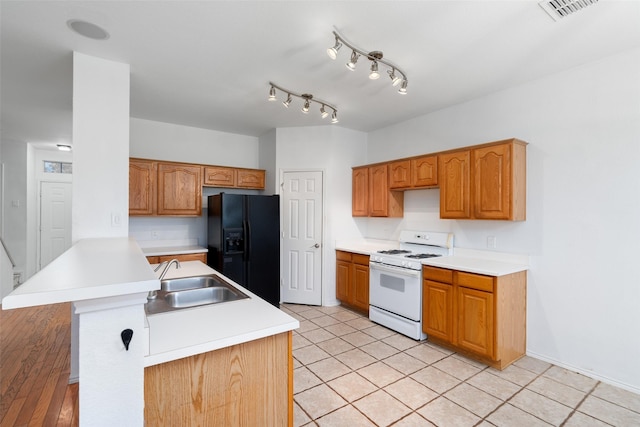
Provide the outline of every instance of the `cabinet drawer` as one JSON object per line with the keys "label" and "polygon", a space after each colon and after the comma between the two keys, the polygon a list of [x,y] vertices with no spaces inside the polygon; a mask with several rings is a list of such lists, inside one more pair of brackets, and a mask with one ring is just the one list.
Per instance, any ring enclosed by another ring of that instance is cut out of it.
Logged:
{"label": "cabinet drawer", "polygon": [[461,286],[487,292],[493,292],[494,288],[494,278],[491,276],[487,276],[469,273],[461,272],[456,272],[456,283]]}
{"label": "cabinet drawer", "polygon": [[369,265],[369,256],[367,255],[356,254],[352,254],[352,259],[353,263],[363,265]]}
{"label": "cabinet drawer", "polygon": [[336,259],[339,260],[344,261],[351,262],[352,257],[351,253],[337,250],[336,253]]}
{"label": "cabinet drawer", "polygon": [[453,271],[451,270],[434,267],[428,266],[423,266],[423,278],[428,279],[439,282],[447,283],[451,284],[453,281]]}

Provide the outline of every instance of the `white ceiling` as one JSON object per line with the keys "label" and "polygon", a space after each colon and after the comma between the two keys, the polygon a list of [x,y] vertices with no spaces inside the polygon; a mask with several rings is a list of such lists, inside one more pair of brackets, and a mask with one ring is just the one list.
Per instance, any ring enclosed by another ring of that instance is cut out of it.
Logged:
{"label": "white ceiling", "polygon": [[[301,101],[296,98],[290,109],[267,101],[269,81],[297,93],[309,93],[338,107],[340,126],[367,132],[640,46],[640,1],[603,0],[556,23],[534,0],[484,1],[307,1],[0,1],[1,26],[1,129],[3,139],[31,142],[71,142],[72,50],[131,65],[131,116],[234,133],[257,136],[272,128],[331,124],[321,119],[314,103],[309,115],[300,113]],[[350,51],[344,46],[335,62],[325,52],[334,43],[333,29],[363,51],[382,50],[385,57],[405,71],[409,82],[407,96],[399,95],[384,73],[378,81],[367,79],[369,62],[361,59],[355,72],[345,70]],[[106,42],[84,38],[70,31],[65,23],[72,18],[89,21],[105,28],[111,36]]]}

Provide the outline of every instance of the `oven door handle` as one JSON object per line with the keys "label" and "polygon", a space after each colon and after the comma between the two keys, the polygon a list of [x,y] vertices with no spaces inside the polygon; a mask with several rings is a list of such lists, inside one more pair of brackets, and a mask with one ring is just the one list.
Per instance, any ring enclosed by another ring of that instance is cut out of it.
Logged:
{"label": "oven door handle", "polygon": [[373,269],[410,277],[419,278],[421,277],[421,271],[414,270],[392,266],[385,265],[376,263],[369,262],[370,269]]}

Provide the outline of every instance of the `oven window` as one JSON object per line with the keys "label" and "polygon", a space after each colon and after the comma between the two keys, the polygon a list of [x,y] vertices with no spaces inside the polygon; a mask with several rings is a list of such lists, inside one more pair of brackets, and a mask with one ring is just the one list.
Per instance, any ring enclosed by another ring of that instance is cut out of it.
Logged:
{"label": "oven window", "polygon": [[401,278],[382,273],[380,275],[380,286],[385,288],[399,292],[405,292],[405,279]]}

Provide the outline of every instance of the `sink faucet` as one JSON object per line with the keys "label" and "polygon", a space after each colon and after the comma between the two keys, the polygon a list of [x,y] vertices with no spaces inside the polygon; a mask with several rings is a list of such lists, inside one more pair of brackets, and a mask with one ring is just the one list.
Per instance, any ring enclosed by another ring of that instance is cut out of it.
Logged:
{"label": "sink faucet", "polygon": [[176,265],[176,269],[182,268],[181,267],[179,260],[174,258],[168,262],[164,269],[161,273],[159,277],[159,280],[162,280],[173,263],[177,264]]}
{"label": "sink faucet", "polygon": [[[168,271],[172,264],[176,263],[176,269],[182,268],[178,259],[173,259],[169,261],[164,261],[154,268],[154,272],[156,272],[164,265],[165,265],[159,277],[159,279],[161,282]],[[147,298],[149,300],[155,299],[157,296],[157,290],[149,291]]]}

